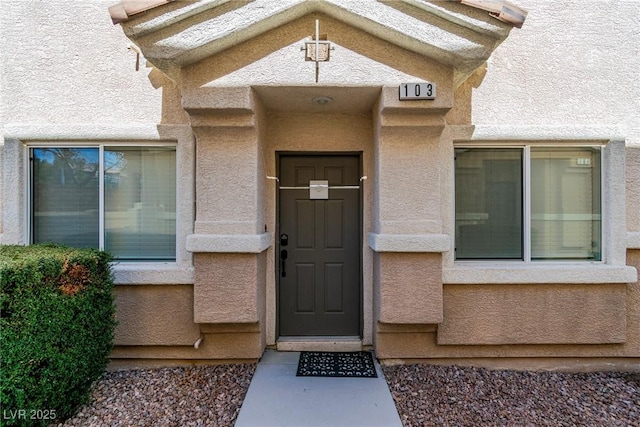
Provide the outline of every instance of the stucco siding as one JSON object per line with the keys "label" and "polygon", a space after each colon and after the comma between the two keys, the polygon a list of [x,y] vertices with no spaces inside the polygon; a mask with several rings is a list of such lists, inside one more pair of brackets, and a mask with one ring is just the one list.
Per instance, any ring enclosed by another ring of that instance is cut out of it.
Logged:
{"label": "stucco siding", "polygon": [[[637,53],[638,35],[634,31],[640,12],[635,1],[608,2],[571,0],[561,3],[547,1],[521,0],[517,3],[529,11],[524,27],[514,31],[497,49],[489,61],[487,74],[480,87],[474,90],[473,120],[478,125],[506,124],[571,126],[577,124],[607,124],[622,127],[632,144],[640,144],[640,125],[636,114],[640,88],[634,76],[637,66],[631,58]],[[147,77],[148,72],[142,59],[139,72],[135,70],[136,53],[127,49],[130,43],[119,27],[111,24],[106,9],[114,1],[104,0],[76,3],[59,0],[44,3],[2,0],[0,51],[3,65],[3,104],[0,111],[0,120],[3,124],[15,122],[117,122],[122,121],[158,123],[161,112],[161,91],[153,89]],[[297,75],[266,63],[271,74]]]}
{"label": "stucco siding", "polygon": [[517,344],[591,344],[622,343],[626,342],[626,285],[546,285],[446,285],[444,295],[444,322],[438,327],[437,340],[438,345],[458,344],[467,345],[489,344],[494,345]]}
{"label": "stucco siding", "polygon": [[637,112],[640,106],[640,84],[637,80],[639,35],[636,30],[640,15],[640,9],[636,0],[611,1],[583,0],[553,1],[521,0],[516,3],[529,11],[527,19],[522,29],[512,31],[510,35],[496,50],[488,62],[487,73],[480,87],[474,90],[473,120],[476,125],[538,125],[564,127],[579,125],[610,125],[620,127],[631,145],[640,143],[640,122]]}
{"label": "stucco siding", "polygon": [[[311,1],[302,0],[234,2],[217,11],[202,3],[206,13],[164,26],[191,6],[177,2],[113,26],[107,8],[118,0],[67,1],[0,0],[0,244],[29,244],[28,146],[35,144],[175,143],[177,147],[177,250],[175,263],[124,263],[115,266],[118,326],[113,358],[166,360],[257,359],[265,348],[278,342],[278,156],[283,153],[357,153],[361,160],[362,346],[373,346],[381,359],[477,360],[506,359],[638,360],[640,353],[640,149],[639,8],[636,0],[513,1],[529,13],[521,30],[496,21],[484,11],[453,2]],[[454,146],[522,147],[532,143],[542,145],[602,145],[603,262],[460,262],[455,260],[455,183]],[[314,31],[316,17],[332,45],[331,60],[320,64],[317,84],[314,62],[304,60],[303,46]],[[398,84],[422,80],[436,82],[438,96],[432,101],[399,101]],[[326,105],[311,100],[318,96],[331,98]]]}
{"label": "stucco siding", "polygon": [[262,279],[265,275],[265,263],[264,254],[196,254],[195,259],[195,265],[196,269],[194,291],[195,295],[194,320],[198,323],[258,323],[262,318],[264,311],[264,284]]}
{"label": "stucco siding", "polygon": [[139,285],[118,285],[115,292],[116,296],[117,316],[118,325],[114,342],[115,346],[140,346],[181,345],[193,346],[196,341],[200,336],[200,329],[193,321],[193,287],[189,285],[163,285],[159,286]]}
{"label": "stucco siding", "polygon": [[376,269],[380,269],[380,288],[379,295],[380,307],[378,317],[381,323],[410,324],[437,324],[443,322],[443,301],[441,277],[441,258],[439,254],[423,253],[419,254],[395,253],[381,253],[376,255]]}
{"label": "stucco siding", "polygon": [[0,36],[0,53],[3,83],[1,88],[0,123],[158,123],[161,110],[161,92],[154,89],[146,76],[151,69],[146,68],[144,59],[140,58],[139,71],[136,71],[136,53],[128,48],[131,44],[119,28],[111,23],[107,9],[114,2],[110,0],[93,0],[86,2],[71,2],[64,0],[55,0],[46,2],[0,0]]}
{"label": "stucco siding", "polygon": [[[626,204],[627,230],[630,232],[640,233],[640,145],[628,146],[626,152]],[[640,109],[637,109],[635,114],[640,117]],[[640,248],[638,244],[635,248]]]}
{"label": "stucco siding", "polygon": [[[627,294],[626,298],[627,304],[627,317],[626,321],[627,325],[627,333],[628,339],[626,345],[628,353],[636,357],[640,357],[640,278],[638,281],[630,284],[627,288]],[[640,250],[628,250],[627,260],[629,264],[640,270]]]}

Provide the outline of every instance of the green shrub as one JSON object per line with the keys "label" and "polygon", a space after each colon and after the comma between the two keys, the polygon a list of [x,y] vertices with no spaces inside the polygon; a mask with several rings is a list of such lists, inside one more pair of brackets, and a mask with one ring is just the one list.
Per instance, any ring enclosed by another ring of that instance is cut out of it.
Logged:
{"label": "green shrub", "polygon": [[45,425],[73,415],[79,406],[89,401],[91,384],[104,372],[112,346],[115,324],[115,312],[113,294],[113,282],[110,267],[111,256],[107,253],[89,249],[75,249],[52,245],[0,246],[0,400],[2,425]]}

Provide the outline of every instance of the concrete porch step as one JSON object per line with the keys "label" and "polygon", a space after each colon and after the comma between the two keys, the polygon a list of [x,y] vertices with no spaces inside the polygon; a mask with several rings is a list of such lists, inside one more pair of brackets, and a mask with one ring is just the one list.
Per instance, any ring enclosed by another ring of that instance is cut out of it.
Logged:
{"label": "concrete porch step", "polygon": [[359,351],[363,350],[362,340],[358,337],[339,336],[311,337],[304,336],[300,337],[283,337],[279,338],[276,347],[277,351],[285,352],[314,351],[340,351],[344,352],[353,351]]}

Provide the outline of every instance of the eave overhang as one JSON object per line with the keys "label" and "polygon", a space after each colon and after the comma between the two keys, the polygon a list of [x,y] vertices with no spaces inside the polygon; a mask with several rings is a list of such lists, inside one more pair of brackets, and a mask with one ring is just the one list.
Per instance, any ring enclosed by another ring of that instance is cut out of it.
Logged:
{"label": "eave overhang", "polygon": [[176,75],[177,71],[246,41],[260,37],[264,33],[311,14],[325,15],[380,39],[453,68],[459,84],[486,62],[493,51],[508,35],[513,25],[492,18],[501,17],[526,16],[526,12],[502,0],[462,0],[440,1],[412,0],[352,0],[348,2],[341,0],[211,0],[181,1],[163,0],[123,0],[111,10],[115,21],[118,16],[123,17],[121,24],[125,33],[140,49],[145,58],[152,64],[168,75]]}

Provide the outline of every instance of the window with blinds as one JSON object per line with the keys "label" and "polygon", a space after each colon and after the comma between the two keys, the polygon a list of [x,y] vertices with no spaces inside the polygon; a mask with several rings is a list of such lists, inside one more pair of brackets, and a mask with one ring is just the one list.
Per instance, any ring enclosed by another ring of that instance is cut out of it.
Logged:
{"label": "window with blinds", "polygon": [[600,260],[601,209],[600,184],[600,153],[598,149],[584,148],[541,148],[531,147],[531,258],[535,260],[554,259],[579,259]]}
{"label": "window with blinds", "polygon": [[512,259],[529,261],[544,260],[601,260],[601,156],[599,147],[565,147],[527,146],[508,148],[455,148],[455,218],[456,260],[489,259]]}
{"label": "window with blinds", "polygon": [[75,247],[89,247],[109,250],[118,260],[153,261],[175,261],[176,244],[176,147],[156,146],[99,146],[95,147],[42,147],[31,149],[31,239],[33,243],[51,242],[64,244]]}

